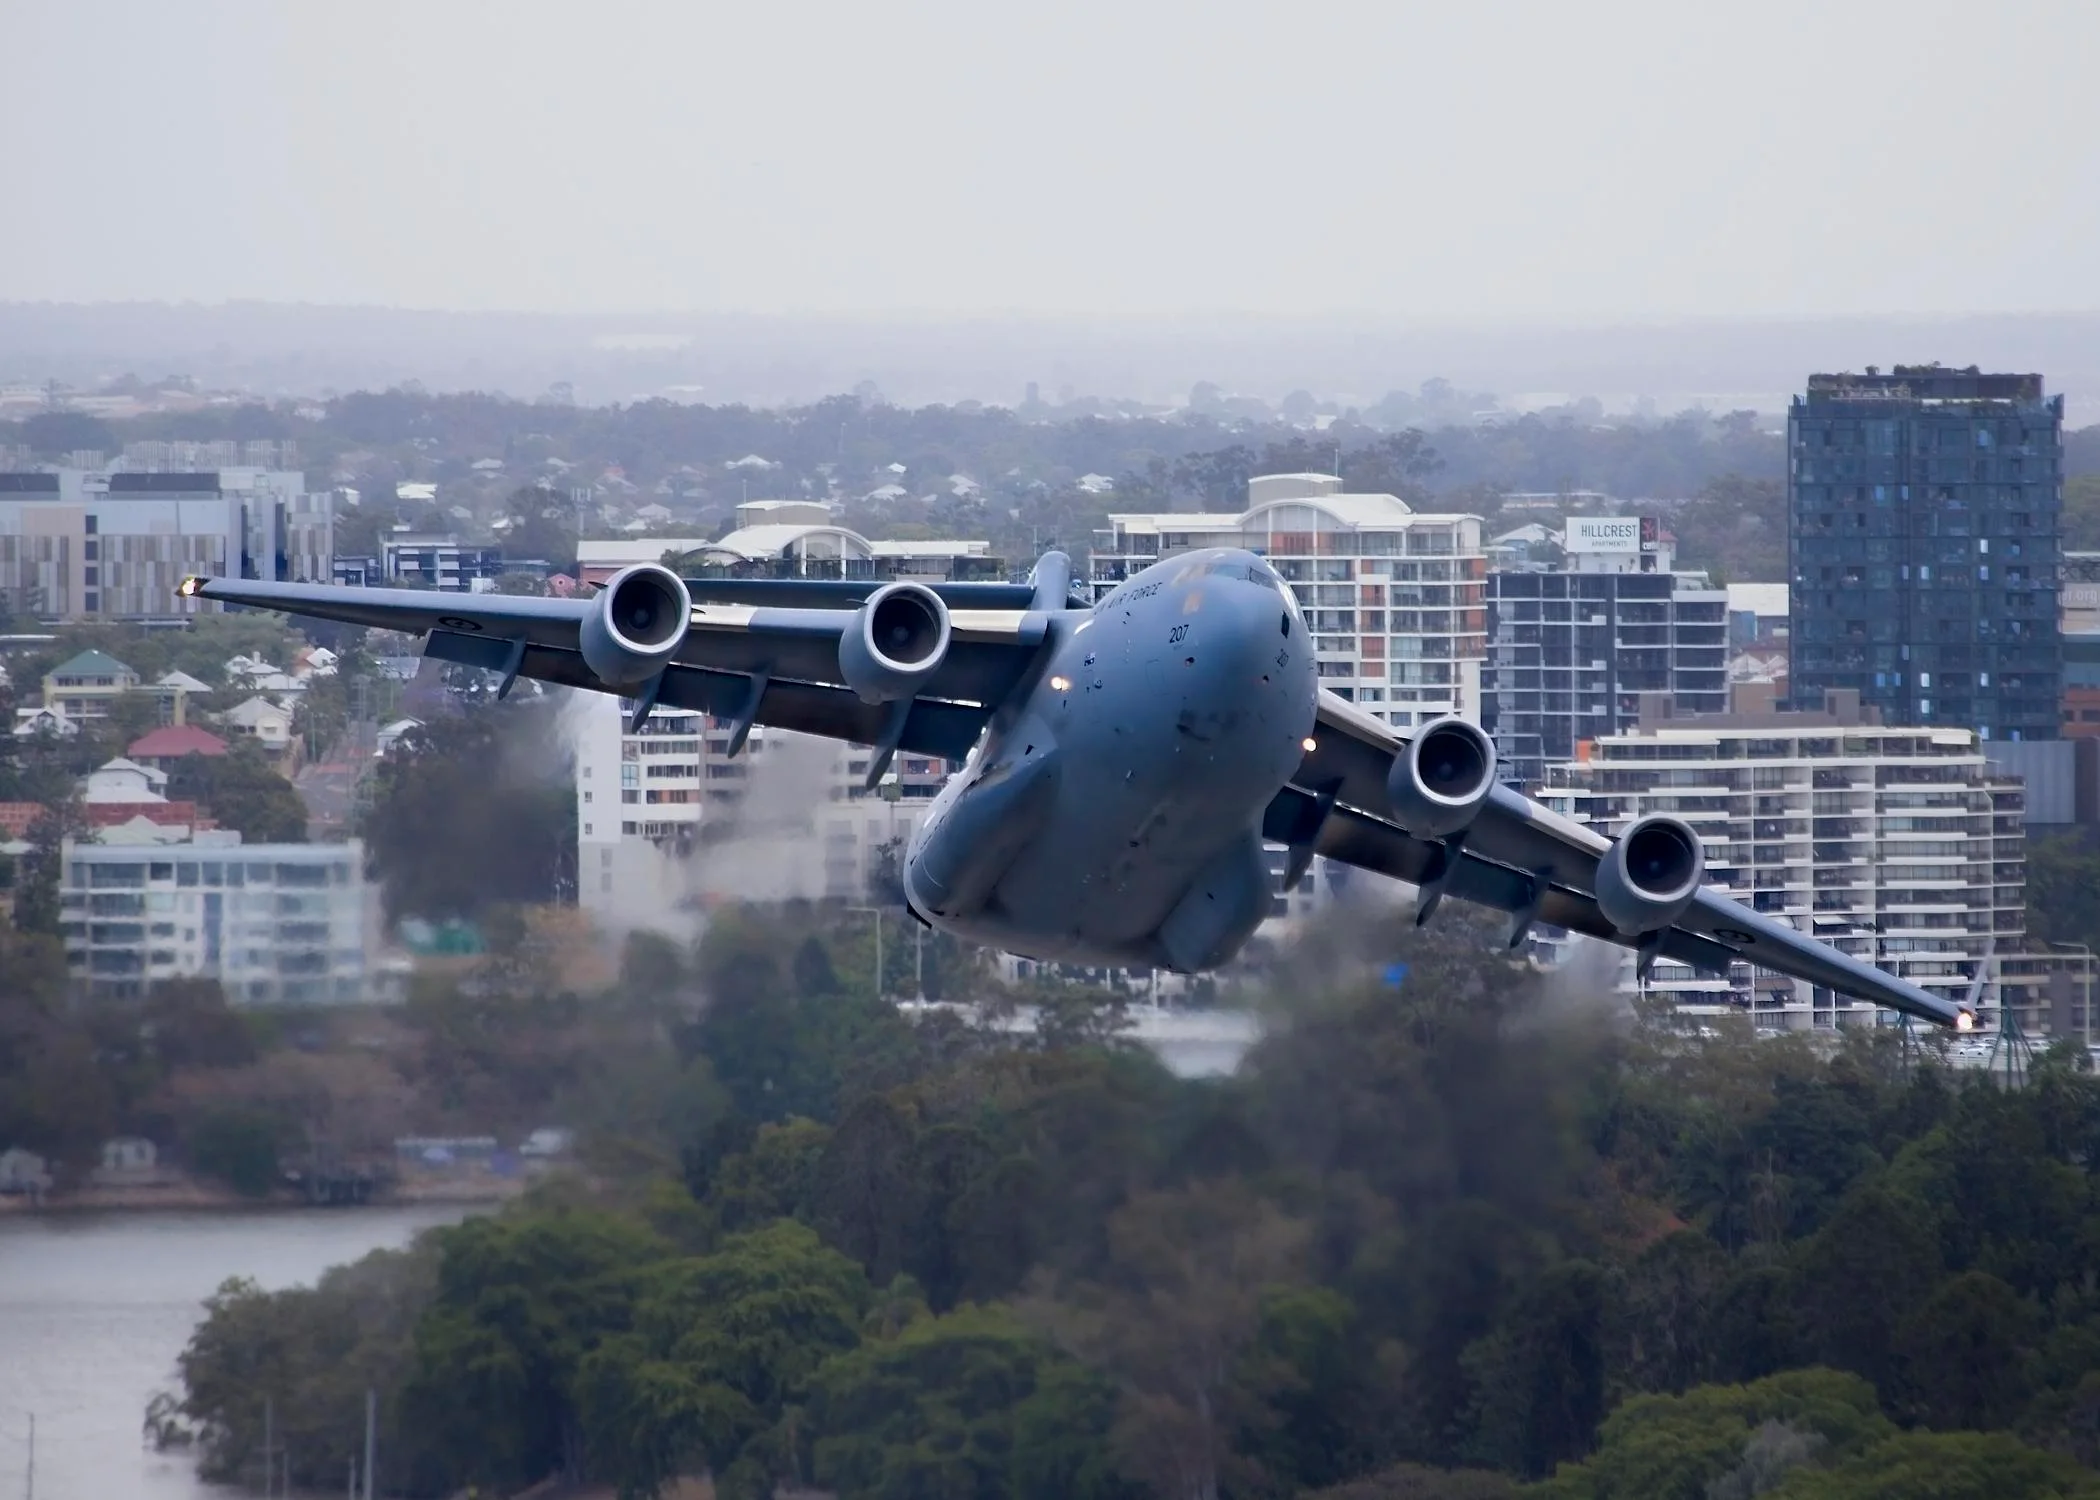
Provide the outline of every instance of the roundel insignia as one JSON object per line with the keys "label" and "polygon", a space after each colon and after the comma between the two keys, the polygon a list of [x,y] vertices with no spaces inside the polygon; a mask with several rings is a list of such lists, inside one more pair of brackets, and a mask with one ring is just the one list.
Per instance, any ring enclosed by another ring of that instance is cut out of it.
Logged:
{"label": "roundel insignia", "polygon": [[1712,936],[1715,940],[1727,943],[1747,945],[1755,941],[1754,935],[1744,930],[1728,927],[1713,929]]}
{"label": "roundel insignia", "polygon": [[449,629],[468,631],[480,631],[483,627],[477,622],[460,616],[441,616],[438,621],[439,625]]}

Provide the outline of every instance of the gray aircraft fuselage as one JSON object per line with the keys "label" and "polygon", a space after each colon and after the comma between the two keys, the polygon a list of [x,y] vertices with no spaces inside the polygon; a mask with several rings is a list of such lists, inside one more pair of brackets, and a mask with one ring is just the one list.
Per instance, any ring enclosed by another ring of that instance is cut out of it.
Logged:
{"label": "gray aircraft fuselage", "polygon": [[1135,574],[1092,609],[1052,614],[1047,663],[997,713],[967,764],[939,793],[907,848],[903,880],[911,906],[929,925],[965,939],[1041,960],[1197,972],[1230,960],[1269,912],[1272,887],[1260,836],[1262,814],[1299,765],[1316,721],[1318,682],[1312,642],[1292,593],[1263,559],[1241,550],[1204,550],[1176,556]]}

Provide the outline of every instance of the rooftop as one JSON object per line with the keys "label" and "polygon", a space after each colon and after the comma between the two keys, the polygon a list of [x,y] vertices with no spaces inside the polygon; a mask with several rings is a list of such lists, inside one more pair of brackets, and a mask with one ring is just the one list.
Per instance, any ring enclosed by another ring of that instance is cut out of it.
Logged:
{"label": "rooftop", "polygon": [[1959,368],[1929,364],[1912,366],[1896,365],[1886,375],[1870,365],[1864,375],[1850,372],[1811,374],[1807,384],[1808,401],[1819,404],[1830,401],[1963,401],[2038,402],[2043,399],[2043,377],[2037,373],[1984,373],[1975,365]]}
{"label": "rooftop", "polygon": [[178,758],[185,755],[221,756],[228,753],[228,746],[222,739],[195,725],[158,727],[132,743],[126,750],[126,755],[133,760]]}
{"label": "rooftop", "polygon": [[1446,523],[1473,518],[1465,513],[1417,513],[1398,496],[1379,493],[1350,494],[1333,493],[1317,495],[1298,495],[1266,500],[1245,511],[1233,513],[1186,513],[1182,512],[1116,513],[1109,515],[1111,524],[1126,532],[1142,534],[1159,533],[1219,532],[1268,529],[1273,525],[1269,514],[1283,507],[1305,507],[1323,512],[1343,529],[1401,529],[1420,522]]}
{"label": "rooftop", "polygon": [[51,676],[60,680],[72,678],[136,677],[136,673],[128,666],[99,650],[90,650],[83,652],[52,670]]}

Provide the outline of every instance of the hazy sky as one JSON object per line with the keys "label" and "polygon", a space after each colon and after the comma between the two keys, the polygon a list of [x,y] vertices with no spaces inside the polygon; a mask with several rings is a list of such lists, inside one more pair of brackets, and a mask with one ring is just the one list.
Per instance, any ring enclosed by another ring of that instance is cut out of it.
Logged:
{"label": "hazy sky", "polygon": [[451,0],[0,0],[0,140],[0,299],[263,299],[558,311],[1137,312],[1375,313],[1413,319],[1589,320],[1735,314],[1932,313],[2100,308],[2100,3],[2061,3],[1565,4],[1056,0],[1052,3],[542,3]]}

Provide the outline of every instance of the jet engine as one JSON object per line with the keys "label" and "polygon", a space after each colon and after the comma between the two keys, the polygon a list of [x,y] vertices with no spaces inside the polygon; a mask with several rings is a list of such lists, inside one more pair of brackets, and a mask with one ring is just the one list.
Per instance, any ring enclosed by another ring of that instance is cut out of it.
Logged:
{"label": "jet engine", "polygon": [[579,649],[586,663],[599,679],[612,685],[634,685],[650,679],[672,658],[685,637],[691,618],[691,597],[683,581],[666,567],[643,563],[622,570],[598,593],[579,630]]}
{"label": "jet engine", "polygon": [[1466,828],[1485,803],[1495,783],[1497,759],[1493,742],[1480,728],[1458,717],[1445,717],[1420,728],[1390,766],[1387,789],[1397,820],[1408,832],[1423,838],[1445,838]]}
{"label": "jet engine", "polygon": [[951,629],[947,605],[931,590],[916,583],[898,582],[884,586],[870,595],[840,638],[839,661],[844,682],[865,702],[876,703],[913,697],[940,666],[950,643]]}
{"label": "jet engine", "polygon": [[1684,822],[1667,816],[1653,815],[1636,820],[1599,860],[1595,881],[1595,895],[1600,912],[1622,933],[1643,934],[1669,927],[1686,911],[1704,880],[1704,851],[1697,833]]}

